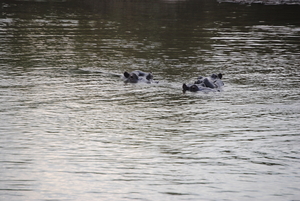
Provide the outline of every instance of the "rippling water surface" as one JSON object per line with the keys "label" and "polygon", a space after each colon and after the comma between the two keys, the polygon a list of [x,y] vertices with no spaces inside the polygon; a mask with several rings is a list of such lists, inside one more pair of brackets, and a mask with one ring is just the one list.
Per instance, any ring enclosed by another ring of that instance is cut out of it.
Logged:
{"label": "rippling water surface", "polygon": [[[195,1],[98,1],[90,0],[83,3],[79,1],[1,1],[0,20],[0,181],[0,200],[300,200],[299,156],[300,78],[300,22],[298,5],[283,5],[271,6],[259,4],[244,5],[207,0]],[[191,82],[200,75],[207,75],[223,72],[224,91],[219,93],[182,93],[182,84]],[[124,84],[119,76],[124,72],[137,69],[152,73],[159,84]]]}

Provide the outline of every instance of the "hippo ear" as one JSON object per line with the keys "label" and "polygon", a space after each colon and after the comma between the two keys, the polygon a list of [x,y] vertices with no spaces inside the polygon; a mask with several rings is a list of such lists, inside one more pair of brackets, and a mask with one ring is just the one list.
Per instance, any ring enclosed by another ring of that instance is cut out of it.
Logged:
{"label": "hippo ear", "polygon": [[218,75],[219,79],[222,79],[222,74],[220,72]]}
{"label": "hippo ear", "polygon": [[183,87],[183,91],[185,91],[189,90],[189,87],[184,83],[182,87]]}
{"label": "hippo ear", "polygon": [[129,73],[125,71],[124,74],[124,75],[127,79],[130,75]]}

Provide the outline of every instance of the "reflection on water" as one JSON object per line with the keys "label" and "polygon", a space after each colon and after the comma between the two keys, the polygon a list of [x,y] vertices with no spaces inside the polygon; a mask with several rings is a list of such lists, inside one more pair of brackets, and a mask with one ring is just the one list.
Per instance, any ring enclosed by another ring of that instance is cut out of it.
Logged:
{"label": "reflection on water", "polygon": [[[300,62],[299,45],[299,23],[298,6],[267,6],[259,4],[247,5],[220,3],[208,0],[194,1],[89,1],[1,1],[0,20],[0,143],[0,172],[1,176],[0,195],[1,200],[175,200],[296,200],[299,196],[299,118],[300,114],[299,89],[299,66]],[[220,93],[182,93],[182,83],[189,83],[201,74],[205,76],[220,72],[224,73],[225,90]],[[159,84],[124,84],[118,75],[136,69],[154,73],[154,80],[159,80]]]}

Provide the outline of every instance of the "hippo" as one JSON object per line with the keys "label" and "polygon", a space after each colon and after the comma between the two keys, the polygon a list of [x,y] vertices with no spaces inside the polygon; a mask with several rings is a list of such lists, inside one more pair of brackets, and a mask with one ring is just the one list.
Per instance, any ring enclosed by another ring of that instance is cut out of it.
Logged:
{"label": "hippo", "polygon": [[211,76],[207,77],[205,77],[199,76],[196,81],[192,84],[188,84],[188,85],[184,83],[183,86],[183,92],[189,91],[194,92],[201,91],[205,92],[214,91],[221,91],[221,90],[224,85],[224,84],[221,79],[222,79],[223,75],[220,73],[218,74],[212,74]]}
{"label": "hippo", "polygon": [[136,70],[129,73],[125,71],[123,75],[124,75],[124,82],[127,83],[140,83],[138,82],[145,83],[149,83],[147,84],[154,83],[158,83],[153,80],[153,76],[151,72],[149,73],[144,72],[137,70]]}

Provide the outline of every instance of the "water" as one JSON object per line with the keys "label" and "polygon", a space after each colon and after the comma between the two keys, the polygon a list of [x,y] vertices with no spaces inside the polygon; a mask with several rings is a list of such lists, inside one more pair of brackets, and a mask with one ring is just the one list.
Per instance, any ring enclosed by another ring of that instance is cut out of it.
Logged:
{"label": "water", "polygon": [[[0,152],[0,200],[299,200],[299,142],[300,93],[299,89],[300,39],[299,6],[220,3],[213,1],[91,1],[83,3],[72,1],[1,1],[0,28]],[[220,93],[182,93],[182,84],[192,82],[197,76],[220,72],[224,73],[225,90]],[[152,73],[159,84],[124,84],[117,74],[138,69]]]}

